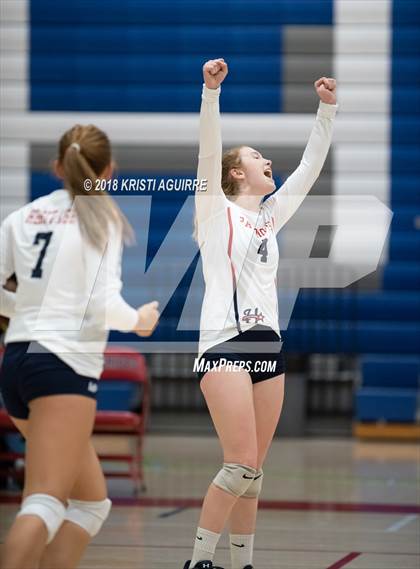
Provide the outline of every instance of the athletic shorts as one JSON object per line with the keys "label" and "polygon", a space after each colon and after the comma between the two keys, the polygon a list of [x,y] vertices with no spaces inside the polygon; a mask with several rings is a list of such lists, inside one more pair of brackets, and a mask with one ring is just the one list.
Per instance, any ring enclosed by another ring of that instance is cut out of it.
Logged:
{"label": "athletic shorts", "polygon": [[248,372],[253,383],[264,381],[285,373],[285,361],[282,346],[282,342],[278,334],[269,327],[258,325],[220,344],[214,346],[202,355],[197,365],[197,376],[201,380],[208,371],[216,371],[219,366],[227,371],[235,371],[244,370]]}
{"label": "athletic shorts", "polygon": [[[98,387],[98,380],[93,378],[79,375],[58,357],[35,342],[14,342],[7,345],[4,354],[2,366],[0,372],[0,389],[6,410],[10,416],[19,419],[27,419],[29,415],[29,403],[36,398],[54,395],[61,395],[66,394],[81,395],[95,399]],[[40,352],[33,352],[27,353],[30,344],[36,345]]]}

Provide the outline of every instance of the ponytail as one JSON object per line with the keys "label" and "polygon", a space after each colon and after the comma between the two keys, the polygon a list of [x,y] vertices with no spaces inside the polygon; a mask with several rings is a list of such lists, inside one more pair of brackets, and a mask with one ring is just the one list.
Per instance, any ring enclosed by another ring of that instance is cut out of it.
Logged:
{"label": "ponytail", "polygon": [[[104,189],[95,190],[95,182],[111,164],[111,149],[109,140],[106,134],[93,125],[83,126],[77,125],[64,134],[59,144],[59,155],[58,160],[63,170],[65,186],[74,199],[75,208],[82,236],[88,240],[95,248],[101,249],[108,240],[109,224],[114,225],[122,234],[125,242],[132,242],[134,238],[134,232],[128,221],[112,197]],[[87,192],[86,187],[92,190]],[[75,199],[82,196],[84,199]]]}

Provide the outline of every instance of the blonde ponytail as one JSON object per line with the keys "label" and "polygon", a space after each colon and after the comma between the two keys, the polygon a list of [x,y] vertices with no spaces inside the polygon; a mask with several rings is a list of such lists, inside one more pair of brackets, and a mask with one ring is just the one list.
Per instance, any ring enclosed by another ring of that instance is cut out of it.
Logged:
{"label": "blonde ponytail", "polygon": [[[58,161],[62,169],[66,188],[71,194],[73,198],[83,195],[84,199],[75,199],[75,207],[82,235],[95,247],[100,249],[106,243],[110,224],[115,225],[122,233],[125,242],[132,242],[134,238],[134,232],[128,221],[118,206],[105,190],[96,190],[96,181],[111,164],[111,148],[109,139],[105,133],[93,125],[84,126],[76,125],[64,134],[60,141]],[[86,190],[90,187],[90,191]]]}

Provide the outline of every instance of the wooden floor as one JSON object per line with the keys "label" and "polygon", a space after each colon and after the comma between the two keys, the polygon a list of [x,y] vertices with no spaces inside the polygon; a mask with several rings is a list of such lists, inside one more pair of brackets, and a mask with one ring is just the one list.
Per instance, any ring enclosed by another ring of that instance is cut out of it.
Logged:
{"label": "wooden floor", "polygon": [[[362,443],[349,440],[285,439],[274,443],[265,467],[265,479],[258,522],[254,569],[409,569],[420,569],[419,521],[420,517],[419,448],[412,444],[392,444]],[[208,484],[220,465],[221,457],[217,441],[211,437],[180,437],[152,436],[147,439],[146,458],[147,493],[139,499],[133,499],[130,482],[112,479],[109,484],[110,495],[115,498],[112,513],[102,531],[92,543],[81,566],[86,569],[182,569],[185,560],[189,558],[199,513],[198,504]],[[4,539],[5,533],[17,509],[17,504],[0,505],[0,540]],[[227,537],[223,535],[214,561],[226,568],[230,566]]]}

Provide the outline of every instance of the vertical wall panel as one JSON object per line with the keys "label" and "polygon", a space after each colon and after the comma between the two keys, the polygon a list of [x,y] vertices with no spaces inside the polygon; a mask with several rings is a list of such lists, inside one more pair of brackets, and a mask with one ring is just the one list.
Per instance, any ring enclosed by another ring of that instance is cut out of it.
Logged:
{"label": "vertical wall panel", "polygon": [[[355,136],[350,142],[337,143],[334,164],[334,194],[347,193],[355,173],[357,176],[357,187],[350,193],[364,195],[373,194],[388,205],[390,200],[390,137],[391,125],[390,114],[391,24],[392,0],[367,0],[362,2],[351,0],[335,0],[334,9],[334,69],[339,88],[340,117],[356,119],[374,115],[376,121],[381,124],[382,138],[376,142]],[[366,243],[354,242],[354,260],[357,261],[361,250],[366,250]],[[372,241],[380,237],[383,231],[381,227],[372,226]],[[347,125],[351,128],[350,121],[341,125],[342,130]],[[351,261],[346,251],[346,262]]]}
{"label": "vertical wall panel", "polygon": [[[28,49],[29,39],[28,0],[1,0],[0,5],[1,34],[0,79],[0,111],[3,123],[5,118],[12,120],[26,115],[28,108],[29,81],[28,76]],[[29,183],[28,140],[22,140],[18,142],[9,139],[7,129],[3,128],[0,131],[0,181],[1,185],[0,196],[0,221],[12,211],[27,202],[29,194]]]}

